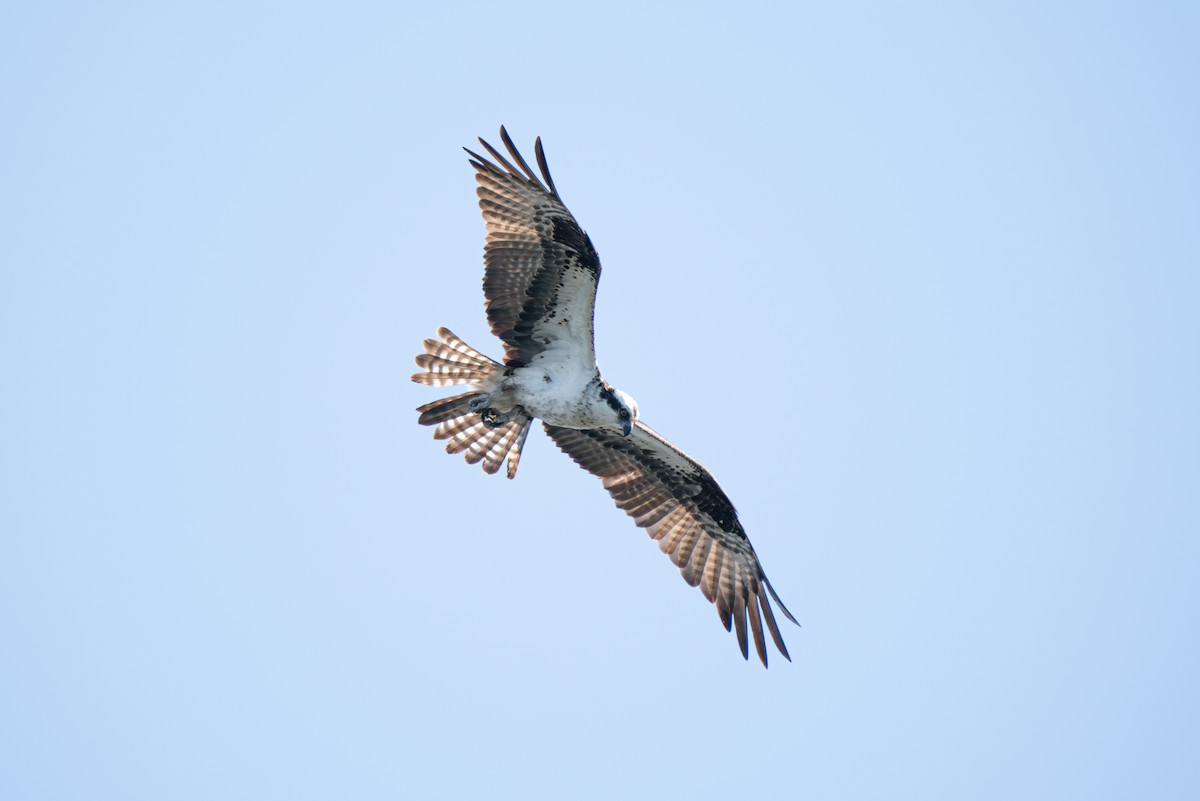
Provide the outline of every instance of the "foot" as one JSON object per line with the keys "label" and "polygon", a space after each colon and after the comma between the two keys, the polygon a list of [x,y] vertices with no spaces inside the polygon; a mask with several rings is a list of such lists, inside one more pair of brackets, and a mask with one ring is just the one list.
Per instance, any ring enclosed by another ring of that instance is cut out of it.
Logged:
{"label": "foot", "polygon": [[499,428],[525,412],[522,406],[517,406],[505,413],[500,413],[494,408],[486,408],[481,413],[481,422],[490,429]]}

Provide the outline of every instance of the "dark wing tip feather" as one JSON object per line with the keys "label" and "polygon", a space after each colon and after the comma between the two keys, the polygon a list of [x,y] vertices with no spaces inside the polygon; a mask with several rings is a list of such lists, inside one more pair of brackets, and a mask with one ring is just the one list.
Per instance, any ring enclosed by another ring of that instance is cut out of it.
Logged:
{"label": "dark wing tip feather", "polygon": [[722,595],[716,606],[719,618],[726,631],[731,631],[732,623],[732,611]]}
{"label": "dark wing tip feather", "polygon": [[548,167],[540,135],[535,141],[535,156],[543,177],[550,190],[551,194],[561,201],[561,197],[559,196]]}
{"label": "dark wing tip feather", "polygon": [[529,166],[514,144],[505,127],[502,125],[500,129],[501,138],[506,148],[511,156],[521,168],[525,175],[529,180],[545,190],[546,188],[538,177]]}
{"label": "dark wing tip feather", "polygon": [[754,640],[757,653],[764,667],[768,667],[768,660],[765,640],[763,632],[757,594],[749,593],[747,606],[749,621]]}
{"label": "dark wing tip feather", "polygon": [[484,139],[480,137],[478,140],[494,159],[498,162],[511,174],[518,177],[522,177],[520,173],[503,155]]}
{"label": "dark wing tip feather", "polygon": [[462,149],[471,157],[470,162],[477,170],[494,172],[497,171],[495,166],[486,158],[481,156],[468,148],[464,147]]}
{"label": "dark wing tip feather", "polygon": [[733,612],[733,619],[735,626],[738,643],[744,659],[748,660],[748,647],[746,617],[746,607],[744,599],[741,595],[735,596],[735,604]]}
{"label": "dark wing tip feather", "polygon": [[798,626],[801,625],[790,612],[786,607],[775,591],[773,587],[763,574],[761,577],[762,584],[766,586],[767,590],[785,616],[792,622]]}
{"label": "dark wing tip feather", "polygon": [[[509,156],[507,157],[480,136],[478,140],[494,160],[513,176],[527,181],[553,197],[560,199],[549,172],[540,138],[535,139],[537,162],[541,172],[541,178],[535,173],[521,154],[505,128],[502,124],[500,128],[500,136]],[[481,170],[502,174],[501,170],[491,161],[465,147],[463,148],[472,158],[472,165]]]}
{"label": "dark wing tip feather", "polygon": [[768,629],[777,648],[784,657],[790,662],[791,660],[785,644],[781,635],[765,590],[763,582],[758,582],[757,595],[760,608],[761,607]]}

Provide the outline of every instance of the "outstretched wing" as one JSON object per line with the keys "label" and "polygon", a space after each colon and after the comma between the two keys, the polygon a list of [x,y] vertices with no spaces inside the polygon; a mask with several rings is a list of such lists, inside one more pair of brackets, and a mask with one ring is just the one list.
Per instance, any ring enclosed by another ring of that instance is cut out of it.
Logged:
{"label": "outstretched wing", "polygon": [[543,424],[557,445],[579,465],[600,478],[619,508],[624,510],[659,543],[691,586],[698,585],[707,599],[714,603],[726,631],[735,625],[742,654],[748,658],[747,616],[759,658],[768,664],[762,625],[763,618],[778,650],[790,660],[767,596],[773,598],[789,621],[796,622],[772,588],[726,494],[704,467],[640,421],[629,436],[603,429],[574,430]]}
{"label": "outstretched wing", "polygon": [[552,181],[539,137],[534,147],[541,177],[534,173],[518,151],[504,128],[500,129],[501,139],[516,166],[483,139],[479,140],[496,163],[469,150],[477,174],[479,203],[487,228],[484,287],[488,319],[494,334],[505,343],[507,366],[527,366],[546,351],[554,351],[555,358],[579,362],[589,370],[594,367],[593,315],[596,287],[600,272],[600,261],[590,241],[561,200]]}

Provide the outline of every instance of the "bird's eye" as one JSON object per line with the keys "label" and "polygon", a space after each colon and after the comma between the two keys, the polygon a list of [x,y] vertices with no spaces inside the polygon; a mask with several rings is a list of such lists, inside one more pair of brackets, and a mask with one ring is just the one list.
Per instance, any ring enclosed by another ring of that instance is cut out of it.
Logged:
{"label": "bird's eye", "polygon": [[622,419],[629,419],[630,415],[629,411],[625,409],[621,409],[619,412],[619,417]]}

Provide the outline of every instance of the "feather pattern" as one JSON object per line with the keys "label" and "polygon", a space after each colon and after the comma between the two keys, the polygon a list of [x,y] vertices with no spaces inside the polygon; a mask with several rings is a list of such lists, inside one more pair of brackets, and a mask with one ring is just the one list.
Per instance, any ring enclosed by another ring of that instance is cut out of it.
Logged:
{"label": "feather pattern", "polygon": [[[529,415],[521,414],[499,427],[491,428],[484,424],[478,412],[470,410],[470,403],[486,393],[478,389],[425,404],[418,408],[420,425],[435,425],[434,439],[448,440],[447,453],[465,453],[464,459],[470,464],[482,463],[482,469],[489,474],[496,474],[507,461],[507,478],[514,478],[519,464],[521,452],[532,421]],[[503,366],[472,348],[447,328],[438,328],[438,339],[425,339],[424,353],[416,355],[415,362],[425,370],[412,376],[414,382],[435,386],[469,383],[478,386],[485,386],[505,370]]]}
{"label": "feather pattern", "polygon": [[728,497],[704,467],[637,419],[637,403],[604,381],[595,362],[593,313],[601,262],[589,238],[565,206],[550,174],[540,138],[535,142],[536,170],[526,161],[501,126],[502,151],[480,138],[486,157],[467,150],[476,173],[478,203],[486,225],[484,295],[490,329],[505,344],[504,364],[488,358],[443,327],[425,343],[413,381],[431,386],[468,385],[468,391],[418,407],[420,425],[434,426],[433,438],[446,442],[446,450],[494,475],[507,462],[507,477],[514,478],[534,415],[563,452],[600,479],[615,503],[656,540],[690,586],[695,586],[712,603],[725,630],[735,631],[740,651],[748,659],[750,640],[764,666],[767,662],[766,633],[783,656],[790,660],[770,602],[795,623],[769,582]]}
{"label": "feather pattern", "polygon": [[412,381],[431,386],[442,386],[458,384],[483,382],[493,376],[502,365],[473,349],[447,328],[441,327],[437,331],[439,339],[426,339],[423,344],[425,352],[416,356],[414,362],[425,371],[412,375]]}
{"label": "feather pattern", "polygon": [[[601,263],[592,243],[562,202],[550,177],[540,139],[534,144],[541,177],[530,168],[513,143],[506,130],[501,127],[501,139],[515,166],[483,138],[479,140],[494,162],[467,149],[476,170],[478,202],[487,227],[484,286],[487,314],[493,333],[504,342],[507,366],[529,366],[537,355],[561,340],[569,341],[572,358],[580,363],[594,364],[593,310]],[[586,291],[561,292],[563,278],[568,273],[586,276]]]}
{"label": "feather pattern", "polygon": [[[511,421],[495,428],[490,428],[483,423],[478,412],[467,411],[467,403],[480,394],[472,392],[419,407],[417,411],[426,419],[425,425],[438,425],[433,434],[436,440],[449,440],[445,450],[451,454],[465,453],[464,459],[470,464],[482,463],[482,468],[489,474],[496,474],[507,460],[508,465],[506,475],[510,479],[515,477],[523,447],[533,419],[527,415],[519,415]],[[455,401],[454,405],[447,405],[447,401]]]}
{"label": "feather pattern", "polygon": [[689,585],[698,586],[706,599],[713,603],[726,630],[733,624],[743,656],[748,657],[748,642],[752,638],[760,661],[768,664],[763,619],[779,652],[791,661],[781,636],[767,594],[790,621],[796,622],[770,585],[728,497],[704,467],[640,421],[629,437],[607,429],[576,430],[543,424],[556,445],[584,469],[600,478],[618,507],[627,512],[638,526],[643,527],[675,564]]}

